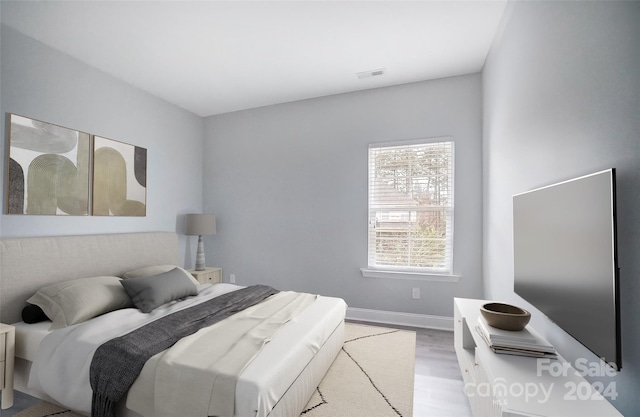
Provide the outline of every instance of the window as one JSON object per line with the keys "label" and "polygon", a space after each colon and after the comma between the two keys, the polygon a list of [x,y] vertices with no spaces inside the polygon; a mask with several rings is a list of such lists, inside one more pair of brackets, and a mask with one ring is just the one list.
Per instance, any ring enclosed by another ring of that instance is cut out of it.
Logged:
{"label": "window", "polygon": [[452,274],[454,206],[453,202],[454,144],[449,138],[434,139],[401,143],[373,144],[369,146],[369,222],[368,245],[368,268],[372,270],[395,271],[431,274]]}

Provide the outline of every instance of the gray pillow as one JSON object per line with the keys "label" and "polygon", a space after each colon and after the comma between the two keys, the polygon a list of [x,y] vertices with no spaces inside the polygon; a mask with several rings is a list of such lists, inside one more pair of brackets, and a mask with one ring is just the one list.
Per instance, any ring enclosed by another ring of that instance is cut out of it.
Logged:
{"label": "gray pillow", "polygon": [[177,267],[169,271],[156,275],[127,279],[119,281],[129,295],[134,305],[144,313],[148,313],[160,306],[171,301],[176,300],[190,296],[197,295],[197,286]]}
{"label": "gray pillow", "polygon": [[107,276],[102,276],[64,281],[48,285],[37,291],[27,302],[39,306],[52,321],[51,329],[58,329],[85,321],[104,313],[119,309],[132,307],[131,299],[119,284],[121,279],[117,277]]}
{"label": "gray pillow", "polygon": [[195,285],[200,285],[200,283],[186,270],[175,265],[155,265],[141,268],[135,270],[127,272],[121,276],[123,279],[127,279],[157,275],[167,272],[175,268],[183,272],[186,276],[190,278]]}

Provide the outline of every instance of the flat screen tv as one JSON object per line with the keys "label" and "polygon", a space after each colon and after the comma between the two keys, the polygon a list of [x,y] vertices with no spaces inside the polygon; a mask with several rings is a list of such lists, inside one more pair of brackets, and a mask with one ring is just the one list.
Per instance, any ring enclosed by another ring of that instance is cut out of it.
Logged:
{"label": "flat screen tv", "polygon": [[513,197],[514,255],[514,291],[599,357],[616,369],[620,369],[622,364],[619,295],[619,280],[616,238],[616,203],[615,169],[610,169],[519,194]]}

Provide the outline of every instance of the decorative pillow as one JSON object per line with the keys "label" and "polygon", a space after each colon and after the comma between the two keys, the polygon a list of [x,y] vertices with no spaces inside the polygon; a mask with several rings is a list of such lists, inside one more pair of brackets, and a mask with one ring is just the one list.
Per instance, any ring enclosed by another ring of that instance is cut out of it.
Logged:
{"label": "decorative pillow", "polygon": [[109,276],[100,276],[59,282],[42,288],[35,293],[27,302],[39,306],[47,317],[52,321],[51,329],[57,329],[82,322],[102,314],[119,309],[132,307],[131,300],[120,284],[121,278]]}
{"label": "decorative pillow", "polygon": [[179,270],[192,280],[195,285],[201,285],[189,272],[184,269],[174,265],[157,265],[155,266],[150,266],[137,269],[123,274],[122,278],[127,279],[157,275],[167,272],[177,268]]}
{"label": "decorative pillow", "polygon": [[156,308],[168,302],[195,295],[198,293],[197,286],[177,266],[173,270],[156,275],[135,278],[123,279],[120,283],[131,298],[135,306],[145,313],[149,313]]}
{"label": "decorative pillow", "polygon": [[31,324],[37,323],[49,320],[49,319],[44,312],[38,305],[29,304],[23,308],[22,313],[22,318],[24,323]]}

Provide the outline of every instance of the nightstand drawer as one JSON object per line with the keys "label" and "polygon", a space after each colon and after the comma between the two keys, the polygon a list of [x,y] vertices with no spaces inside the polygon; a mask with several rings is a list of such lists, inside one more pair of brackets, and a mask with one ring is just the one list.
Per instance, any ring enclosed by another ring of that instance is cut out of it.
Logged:
{"label": "nightstand drawer", "polygon": [[14,372],[15,337],[15,329],[13,326],[0,323],[0,389],[2,390],[1,395],[1,409],[7,409],[12,407],[14,398],[13,396]]}
{"label": "nightstand drawer", "polygon": [[200,271],[194,270],[188,270],[196,279],[200,284],[213,284],[222,282],[222,268],[209,267],[204,270]]}
{"label": "nightstand drawer", "polygon": [[6,334],[0,334],[0,389],[5,389],[5,363],[6,359],[5,355],[6,351]]}

